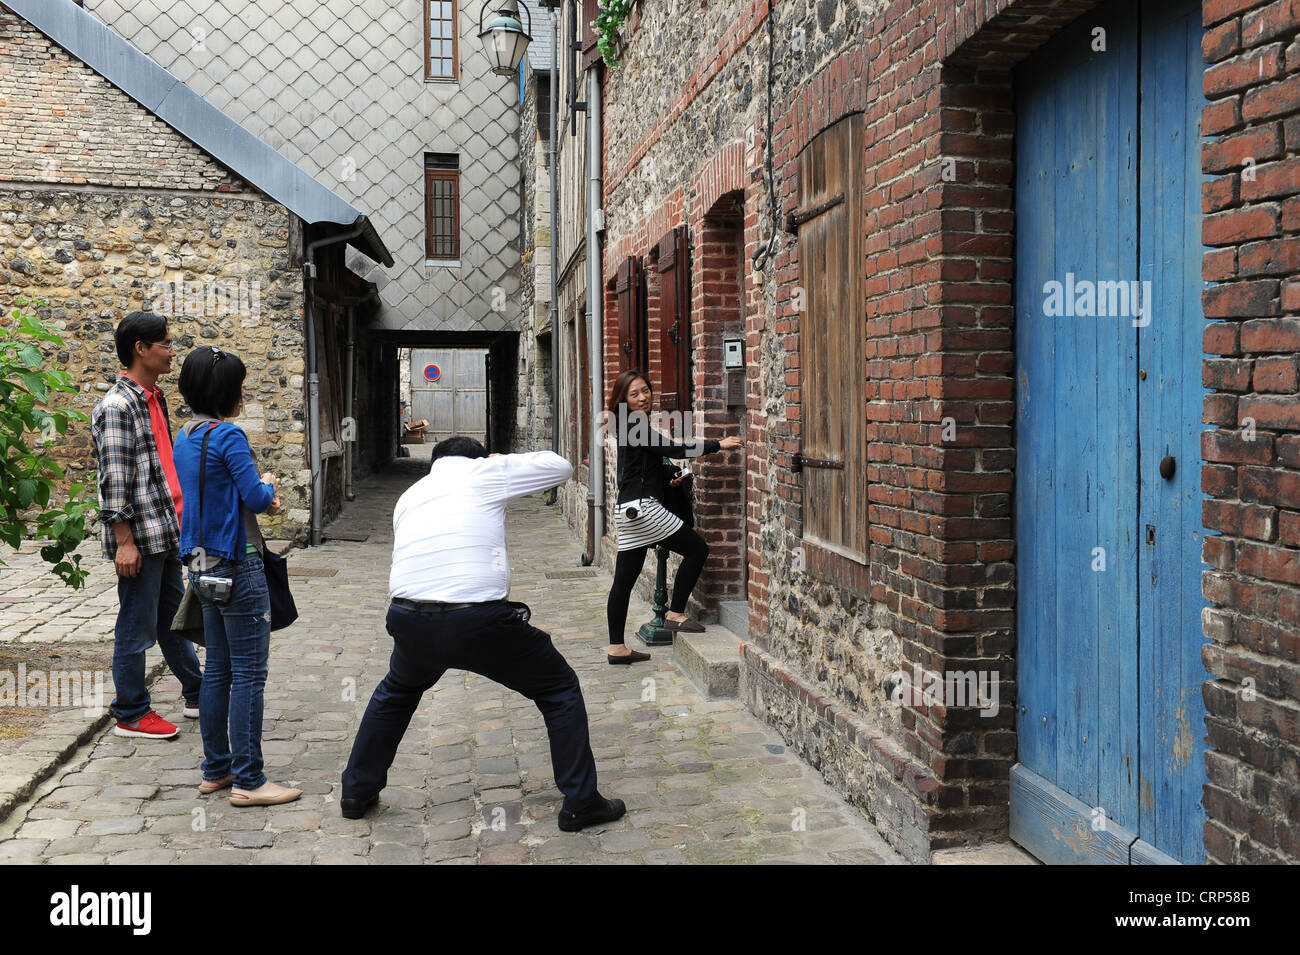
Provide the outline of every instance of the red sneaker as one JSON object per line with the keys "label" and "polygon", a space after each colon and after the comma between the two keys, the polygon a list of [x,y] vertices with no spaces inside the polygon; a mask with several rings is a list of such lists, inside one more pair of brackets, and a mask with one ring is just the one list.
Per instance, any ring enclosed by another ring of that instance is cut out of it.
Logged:
{"label": "red sneaker", "polygon": [[117,722],[113,733],[120,736],[160,739],[168,739],[176,736],[179,731],[176,726],[158,716],[155,711],[151,710],[134,723]]}

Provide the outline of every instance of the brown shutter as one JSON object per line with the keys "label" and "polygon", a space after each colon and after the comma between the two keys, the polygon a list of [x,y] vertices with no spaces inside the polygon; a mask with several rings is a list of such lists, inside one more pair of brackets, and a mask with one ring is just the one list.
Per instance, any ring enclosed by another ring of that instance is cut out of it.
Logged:
{"label": "brown shutter", "polygon": [[861,288],[862,252],[858,168],[862,162],[861,114],[852,114],[826,130],[810,143],[800,157],[798,177],[798,246],[804,309],[799,315],[800,383],[803,457],[813,460],[802,469],[804,536],[850,558],[865,562],[867,551],[865,421],[864,313]]}
{"label": "brown shutter", "polygon": [[678,227],[663,237],[659,244],[658,270],[661,274],[659,319],[660,323],[659,345],[662,364],[663,389],[659,404],[662,411],[686,410],[690,404],[690,279],[686,229]]}
{"label": "brown shutter", "polygon": [[580,5],[582,13],[582,19],[578,26],[577,33],[580,39],[583,53],[582,59],[584,68],[588,66],[600,56],[596,45],[597,35],[591,24],[596,18],[599,12],[597,0],[582,0]]}
{"label": "brown shutter", "polygon": [[643,267],[638,257],[628,257],[618,268],[615,284],[619,333],[619,371],[635,368],[646,372],[646,328],[645,283]]}

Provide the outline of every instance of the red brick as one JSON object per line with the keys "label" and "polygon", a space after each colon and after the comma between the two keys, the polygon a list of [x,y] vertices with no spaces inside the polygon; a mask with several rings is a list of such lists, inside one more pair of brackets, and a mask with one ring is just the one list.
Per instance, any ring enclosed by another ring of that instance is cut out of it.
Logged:
{"label": "red brick", "polygon": [[1206,70],[1204,76],[1204,95],[1210,99],[1215,99],[1225,94],[1246,88],[1277,77],[1282,71],[1283,44],[1275,43],[1251,50],[1243,54],[1224,61]]}
{"label": "red brick", "polygon": [[1275,446],[1279,462],[1285,466],[1300,469],[1300,435],[1285,435],[1277,437]]}
{"label": "red brick", "polygon": [[1208,27],[1265,3],[1267,0],[1203,0],[1202,7],[1203,25]]}
{"label": "red brick", "polygon": [[1237,463],[1266,464],[1271,463],[1273,455],[1273,436],[1256,434],[1254,441],[1247,441],[1239,431],[1208,430],[1201,433],[1201,452],[1204,460],[1217,463]]}
{"label": "red brick", "polygon": [[1236,323],[1216,322],[1205,326],[1203,332],[1203,349],[1207,354],[1228,355],[1238,354],[1240,325]]}
{"label": "red brick", "polygon": [[1249,170],[1243,170],[1240,177],[1241,196],[1244,201],[1253,201],[1261,198],[1280,197],[1300,193],[1300,159],[1289,159],[1281,161],[1264,163]]}
{"label": "red brick", "polygon": [[1215,27],[1205,30],[1202,39],[1202,47],[1203,59],[1208,63],[1216,63],[1239,51],[1240,47],[1240,37],[1239,22],[1235,20],[1229,20]]}
{"label": "red brick", "polygon": [[1294,357],[1277,357],[1279,358],[1259,359],[1256,362],[1252,381],[1255,392],[1287,393],[1296,392],[1300,377],[1297,372],[1297,363]]}
{"label": "red brick", "polygon": [[1300,512],[1286,511],[1280,511],[1278,517],[1278,543],[1292,547],[1300,547]]}
{"label": "red brick", "polygon": [[1202,144],[1202,166],[1205,173],[1222,173],[1239,171],[1250,159],[1257,164],[1262,161],[1276,159],[1283,155],[1282,128],[1275,122]]}
{"label": "red brick", "polygon": [[1201,486],[1204,493],[1213,496],[1228,496],[1235,495],[1237,490],[1237,476],[1235,468],[1227,465],[1207,465],[1202,465],[1202,477]]}
{"label": "red brick", "polygon": [[1237,419],[1237,397],[1231,394],[1219,393],[1208,393],[1203,396],[1203,410],[1202,423],[1226,426],[1234,426]]}
{"label": "red brick", "polygon": [[1239,419],[1252,418],[1257,428],[1274,428],[1282,430],[1300,431],[1300,396],[1266,396],[1244,398],[1239,403]]}
{"label": "red brick", "polygon": [[1277,83],[1251,89],[1244,96],[1242,106],[1243,121],[1250,122],[1262,119],[1293,114],[1300,109],[1300,74]]}
{"label": "red brick", "polygon": [[1241,334],[1241,347],[1244,352],[1291,352],[1300,351],[1300,318],[1287,318],[1249,321],[1243,324]]}
{"label": "red brick", "polygon": [[1202,365],[1202,382],[1204,387],[1226,391],[1245,392],[1249,390],[1252,368],[1251,360],[1229,359],[1214,359],[1206,358]]}
{"label": "red brick", "polygon": [[1300,271],[1300,238],[1286,238],[1245,244],[1240,248],[1238,254],[1238,272],[1243,277],[1251,277],[1263,275],[1290,275]]}
{"label": "red brick", "polygon": [[1210,499],[1202,501],[1202,523],[1207,530],[1214,530],[1230,536],[1242,536],[1263,541],[1271,541],[1276,533],[1276,508]]}
{"label": "red brick", "polygon": [[1202,268],[1202,280],[1208,282],[1221,282],[1230,281],[1236,277],[1237,269],[1237,247],[1229,247],[1229,248],[1209,250],[1204,253]]}
{"label": "red brick", "polygon": [[1238,97],[1231,97],[1207,104],[1202,113],[1202,128],[1204,136],[1216,136],[1235,128],[1241,124],[1240,107],[1240,101]]}
{"label": "red brick", "polygon": [[1280,207],[1276,202],[1230,210],[1205,216],[1202,221],[1202,240],[1205,245],[1214,246],[1232,245],[1253,239],[1267,238],[1277,234]]}
{"label": "red brick", "polygon": [[1281,35],[1295,30],[1297,14],[1293,0],[1278,0],[1268,6],[1249,12],[1241,18],[1240,36],[1241,46],[1252,47]]}
{"label": "red brick", "polygon": [[1300,505],[1300,473],[1289,471],[1251,467],[1241,467],[1239,474],[1239,485],[1241,500],[1276,505],[1286,508],[1295,508]]}

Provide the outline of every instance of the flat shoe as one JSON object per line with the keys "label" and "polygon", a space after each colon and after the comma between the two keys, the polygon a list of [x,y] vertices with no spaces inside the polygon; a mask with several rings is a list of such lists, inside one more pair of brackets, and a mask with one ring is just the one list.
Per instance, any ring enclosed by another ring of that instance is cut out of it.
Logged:
{"label": "flat shoe", "polygon": [[199,792],[202,794],[210,794],[233,785],[234,775],[228,775],[220,779],[214,780],[202,780],[199,786]]}
{"label": "flat shoe", "polygon": [[651,655],[640,651],[630,650],[628,654],[624,655],[619,655],[607,654],[607,659],[610,664],[615,665],[624,665],[651,659]]}
{"label": "flat shoe", "polygon": [[696,633],[705,633],[705,628],[697,622],[689,619],[682,621],[674,621],[669,619],[665,619],[665,629],[673,631]]}
{"label": "flat shoe", "polygon": [[592,806],[576,812],[560,811],[557,822],[559,830],[567,832],[576,832],[586,827],[615,821],[623,816],[626,810],[624,802],[620,799],[606,799],[598,795]]}
{"label": "flat shoe", "polygon": [[238,807],[279,805],[297,800],[303,794],[297,789],[287,789],[283,792],[275,795],[255,797],[245,791],[233,790],[229,799],[230,805]]}

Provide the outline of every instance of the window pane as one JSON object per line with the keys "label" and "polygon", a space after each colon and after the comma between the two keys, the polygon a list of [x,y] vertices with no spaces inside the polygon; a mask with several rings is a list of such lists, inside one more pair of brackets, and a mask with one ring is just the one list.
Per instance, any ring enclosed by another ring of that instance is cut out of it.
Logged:
{"label": "window pane", "polygon": [[450,19],[452,15],[452,3],[448,0],[438,3],[441,9],[440,14],[443,19]]}
{"label": "window pane", "polygon": [[441,52],[444,57],[450,57],[452,54],[452,41],[448,39],[441,40]]}
{"label": "window pane", "polygon": [[443,24],[441,20],[433,19],[430,24],[430,37],[437,40],[443,36]]}

